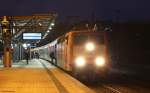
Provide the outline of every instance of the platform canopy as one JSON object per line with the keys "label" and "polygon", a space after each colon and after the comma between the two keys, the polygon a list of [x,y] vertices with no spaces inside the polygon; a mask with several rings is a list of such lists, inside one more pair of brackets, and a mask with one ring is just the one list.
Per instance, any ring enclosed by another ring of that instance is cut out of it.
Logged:
{"label": "platform canopy", "polygon": [[55,23],[56,17],[57,17],[57,13],[55,12],[51,12],[49,13],[35,14],[31,15],[21,16],[9,16],[9,18],[11,21],[11,26],[13,37],[13,41],[16,42],[25,42],[22,37],[23,33],[40,33],[42,34],[42,38],[44,38],[45,34],[48,34],[45,32],[48,32],[48,30],[51,30],[51,25],[52,27]]}

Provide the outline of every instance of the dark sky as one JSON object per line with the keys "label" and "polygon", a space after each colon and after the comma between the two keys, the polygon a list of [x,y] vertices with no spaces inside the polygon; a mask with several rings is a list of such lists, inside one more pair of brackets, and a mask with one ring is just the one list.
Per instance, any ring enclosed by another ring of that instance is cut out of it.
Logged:
{"label": "dark sky", "polygon": [[103,19],[113,19],[126,20],[133,19],[131,20],[139,19],[143,19],[145,20],[150,19],[150,11],[149,13],[150,7],[150,0],[0,0],[0,15],[26,15],[34,13],[47,12],[52,10],[58,12],[59,16],[59,17],[70,16],[77,16],[88,17],[92,15],[93,14],[95,14],[96,17]]}

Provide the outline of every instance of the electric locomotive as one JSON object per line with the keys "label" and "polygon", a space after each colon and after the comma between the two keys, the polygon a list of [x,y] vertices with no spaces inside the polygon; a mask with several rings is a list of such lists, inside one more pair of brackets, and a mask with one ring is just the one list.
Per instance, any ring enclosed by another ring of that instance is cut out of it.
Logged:
{"label": "electric locomotive", "polygon": [[93,74],[98,75],[102,75],[105,73],[107,73],[110,66],[110,64],[108,52],[108,45],[107,32],[89,31],[84,30],[80,31],[73,31],[69,32],[58,38],[54,41],[48,44],[37,49],[35,50],[38,50],[41,58],[52,61],[53,64],[61,68],[66,71],[73,73],[75,75],[84,75],[88,74],[92,75]]}

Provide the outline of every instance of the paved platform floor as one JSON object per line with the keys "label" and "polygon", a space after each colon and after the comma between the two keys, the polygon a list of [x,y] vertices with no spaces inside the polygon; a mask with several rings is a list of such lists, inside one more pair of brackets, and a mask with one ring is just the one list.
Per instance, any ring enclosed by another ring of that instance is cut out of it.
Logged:
{"label": "paved platform floor", "polygon": [[35,60],[30,60],[29,64],[27,65],[25,61],[20,62],[13,65],[13,68],[0,68],[0,93],[94,93],[94,92],[69,75],[57,68],[53,66],[49,63],[43,60],[39,59],[33,59]]}

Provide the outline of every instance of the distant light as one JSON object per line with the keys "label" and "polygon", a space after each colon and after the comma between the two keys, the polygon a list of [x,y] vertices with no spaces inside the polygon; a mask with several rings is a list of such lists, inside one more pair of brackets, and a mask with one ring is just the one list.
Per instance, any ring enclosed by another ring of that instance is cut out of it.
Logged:
{"label": "distant light", "polygon": [[14,48],[12,43],[11,46],[12,50]]}
{"label": "distant light", "polygon": [[49,27],[49,30],[52,30],[52,27]]}
{"label": "distant light", "polygon": [[30,47],[31,45],[32,44],[27,44],[27,47]]}
{"label": "distant light", "polygon": [[52,23],[51,22],[51,26],[54,26],[56,24]]}
{"label": "distant light", "polygon": [[25,48],[27,48],[27,44],[25,42],[22,46]]}
{"label": "distant light", "polygon": [[47,30],[47,34],[48,33],[51,31]]}
{"label": "distant light", "polygon": [[17,44],[13,45],[16,47],[17,47]]}
{"label": "distant light", "polygon": [[43,26],[41,25],[43,24],[39,23],[40,26]]}
{"label": "distant light", "polygon": [[13,23],[14,26],[17,26],[15,25],[17,24]]}

